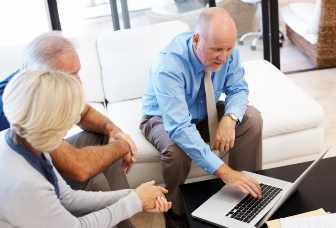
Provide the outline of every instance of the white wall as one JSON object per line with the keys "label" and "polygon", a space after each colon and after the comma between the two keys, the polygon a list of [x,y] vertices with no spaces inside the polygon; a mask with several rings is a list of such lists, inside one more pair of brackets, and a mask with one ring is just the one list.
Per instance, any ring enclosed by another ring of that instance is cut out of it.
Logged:
{"label": "white wall", "polygon": [[62,0],[58,1],[58,10],[61,24],[62,32],[64,36],[69,37],[78,36],[83,34],[83,29],[84,23],[82,19],[83,10],[86,6],[86,1],[84,0]]}
{"label": "white wall", "polygon": [[25,44],[41,33],[52,30],[51,25],[49,13],[47,0],[0,0],[0,46],[16,45],[21,44]]}

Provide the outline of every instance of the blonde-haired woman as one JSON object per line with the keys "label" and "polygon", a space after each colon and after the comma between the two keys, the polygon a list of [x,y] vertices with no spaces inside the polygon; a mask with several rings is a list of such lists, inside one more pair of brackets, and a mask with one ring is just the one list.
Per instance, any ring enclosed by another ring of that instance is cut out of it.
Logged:
{"label": "blonde-haired woman", "polygon": [[7,86],[3,95],[4,111],[10,124],[10,129],[0,132],[0,227],[111,227],[139,212],[143,209],[149,212],[159,212],[166,211],[171,207],[171,203],[166,201],[164,195],[168,191],[163,188],[154,186],[154,182],[148,182],[133,190],[123,190],[111,192],[94,192],[74,191],[68,186],[57,171],[52,165],[49,153],[59,147],[67,131],[80,120],[80,115],[85,105],[84,94],[81,85],[76,78],[63,73],[44,70],[25,70],[14,77]]}

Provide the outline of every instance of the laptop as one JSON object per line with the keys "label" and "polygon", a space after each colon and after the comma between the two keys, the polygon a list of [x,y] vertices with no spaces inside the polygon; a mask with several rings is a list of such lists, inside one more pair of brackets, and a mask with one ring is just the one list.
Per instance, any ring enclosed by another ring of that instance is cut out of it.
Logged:
{"label": "laptop", "polygon": [[262,199],[254,199],[251,195],[242,193],[240,190],[232,188],[226,185],[220,190],[200,206],[191,214],[193,218],[199,219],[221,227],[236,228],[244,228],[261,227],[274,213],[294,192],[302,182],[313,169],[320,162],[324,155],[328,152],[329,148],[327,148],[324,152],[320,153],[319,157],[306,169],[294,183],[289,182],[249,172],[243,170],[242,172],[250,176],[259,182],[262,192]]}

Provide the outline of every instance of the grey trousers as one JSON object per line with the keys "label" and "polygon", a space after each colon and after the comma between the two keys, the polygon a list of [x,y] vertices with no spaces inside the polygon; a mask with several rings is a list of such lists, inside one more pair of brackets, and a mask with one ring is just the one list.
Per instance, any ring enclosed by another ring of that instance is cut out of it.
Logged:
{"label": "grey trousers", "polygon": [[[119,172],[118,170],[121,164],[121,159],[111,165],[102,172],[84,182],[78,182],[67,179],[63,177],[67,183],[71,186],[71,188],[76,190],[95,191],[113,191],[123,189],[130,189],[125,172]],[[86,131],[84,131],[77,134],[66,139],[66,141],[75,147],[79,149],[88,146],[92,146],[105,145],[108,141],[108,137],[104,135]],[[134,227],[128,219],[121,222],[116,226],[119,228],[132,228]]]}
{"label": "grey trousers", "polygon": [[[165,184],[165,188],[169,191],[166,197],[169,201],[172,201],[172,210],[178,215],[183,215],[183,205],[181,200],[178,186],[184,183],[190,171],[191,165],[191,160],[169,137],[164,128],[163,122],[161,117],[154,116],[152,117],[143,117],[140,124],[140,128],[145,136],[161,153],[161,161],[162,173]],[[229,162],[229,166],[234,169],[239,171],[244,170],[251,171],[260,170],[262,167],[262,130],[263,122],[260,112],[252,106],[248,106],[242,121],[236,128],[235,133],[235,142],[234,147],[230,149]],[[201,136],[205,142],[209,142],[209,137],[208,122],[207,119],[196,126]],[[217,110],[219,121],[224,114],[224,102],[220,100],[217,104]]]}

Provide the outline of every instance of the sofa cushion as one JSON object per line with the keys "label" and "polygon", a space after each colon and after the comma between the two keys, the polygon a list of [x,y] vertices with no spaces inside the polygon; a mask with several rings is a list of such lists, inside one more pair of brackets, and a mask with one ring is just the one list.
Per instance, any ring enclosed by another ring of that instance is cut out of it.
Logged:
{"label": "sofa cushion", "polygon": [[[81,63],[81,69],[79,73],[84,89],[87,102],[105,102],[101,72],[101,69],[97,52],[96,43],[96,37],[89,35],[85,35],[74,38],[69,38],[77,45],[77,51],[79,55]],[[0,47],[0,55],[1,71],[0,80],[2,80],[18,69],[21,57],[24,50],[25,45],[18,45],[16,46]]]}
{"label": "sofa cushion", "polygon": [[309,23],[314,12],[315,6],[315,4],[306,2],[295,2],[297,3],[292,3],[288,5],[293,11],[296,14],[301,18],[308,23]]}
{"label": "sofa cushion", "polygon": [[[89,105],[96,110],[105,116],[107,116],[106,110],[105,103],[88,103],[88,105]],[[75,125],[67,132],[67,133],[65,137],[66,138],[76,134],[82,131],[82,130],[79,126]]]}
{"label": "sofa cushion", "polygon": [[264,121],[263,130],[263,138],[299,131],[319,126],[323,122],[324,112],[321,106],[304,92],[272,64],[264,60],[255,60],[242,63],[246,72],[246,80],[247,80],[250,92],[249,99],[249,104],[254,106],[260,111]]}
{"label": "sofa cushion", "polygon": [[308,25],[306,29],[307,33],[318,34],[318,30],[320,22],[321,10],[321,0],[317,0],[315,6],[313,14],[313,15],[309,17],[311,18]]}
{"label": "sofa cushion", "polygon": [[309,19],[303,19],[302,16],[310,14],[313,15],[314,6],[313,8],[311,4],[312,3],[307,3],[303,4],[303,2],[300,7],[302,12],[303,11],[310,11],[307,13],[300,13],[301,16],[294,11],[293,8],[293,4],[297,4],[292,2],[291,7],[288,5],[282,8],[281,7],[280,13],[284,22],[288,26],[295,32],[312,44],[316,44],[318,39],[318,34],[307,33],[307,29],[311,17],[311,15]]}
{"label": "sofa cushion", "polygon": [[138,153],[137,162],[141,163],[142,162],[155,162],[160,161],[160,154],[152,144],[146,140],[139,128],[140,122],[142,115],[141,111],[142,103],[141,98],[137,98],[139,99],[135,99],[107,104],[107,109],[108,117],[119,127],[126,133],[130,135],[138,149]]}
{"label": "sofa cushion", "polygon": [[103,87],[103,82],[101,72],[101,68],[97,51],[97,46],[96,37],[91,35],[82,35],[72,39],[77,46],[77,52],[78,52],[81,64],[81,69],[79,73],[85,93],[87,103],[88,102],[94,103],[101,102],[105,102],[104,92]]}
{"label": "sofa cushion", "polygon": [[8,46],[0,47],[0,73],[1,71],[0,77],[0,81],[1,81],[8,77],[9,75],[17,70],[19,66],[22,54],[24,50],[25,45],[17,45],[15,46]]}
{"label": "sofa cushion", "polygon": [[306,22],[308,23],[306,27],[306,31],[307,33],[318,34],[318,28],[320,20],[321,10],[321,0],[317,0],[315,4],[306,2],[300,2],[292,3],[288,5],[295,14],[297,15]]}
{"label": "sofa cushion", "polygon": [[102,69],[104,85],[105,96],[108,102],[113,103],[113,102],[141,97],[145,90],[147,77],[150,65],[161,49],[175,36],[180,33],[188,30],[188,25],[179,21],[174,21],[148,26],[136,28],[129,30],[121,30],[104,34],[98,38],[98,51]]}

